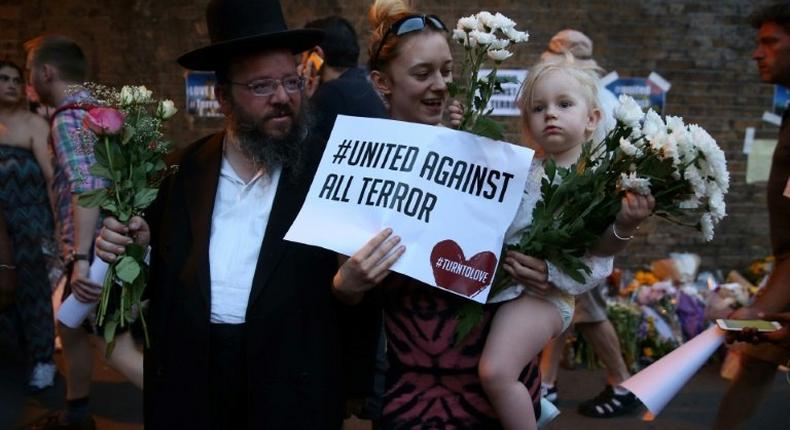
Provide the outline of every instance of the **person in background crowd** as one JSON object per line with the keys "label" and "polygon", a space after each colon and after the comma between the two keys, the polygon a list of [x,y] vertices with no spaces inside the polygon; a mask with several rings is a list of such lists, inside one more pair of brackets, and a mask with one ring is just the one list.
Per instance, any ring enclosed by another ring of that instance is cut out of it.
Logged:
{"label": "person in background crowd", "polygon": [[369,82],[366,71],[358,66],[359,46],[356,33],[350,22],[338,16],[331,16],[307,23],[304,27],[323,30],[326,35],[324,39],[314,50],[323,60],[322,67],[317,71],[319,84],[311,99],[317,118],[315,129],[318,135],[328,141],[337,114],[345,115],[378,118],[387,118],[388,114],[379,96]]}
{"label": "person in background crowd", "polygon": [[0,61],[0,205],[3,209],[15,252],[14,259],[19,286],[16,292],[14,311],[0,315],[0,330],[15,334],[29,361],[30,372],[29,385],[37,390],[53,385],[56,368],[53,360],[54,346],[54,328],[51,300],[52,287],[47,274],[48,270],[43,247],[53,239],[53,221],[47,184],[52,181],[52,166],[47,146],[48,128],[46,121],[27,111],[23,92],[24,84],[21,67],[7,61]]}
{"label": "person in background crowd", "polygon": [[17,287],[17,282],[16,267],[14,259],[12,239],[8,233],[6,221],[2,211],[0,211],[0,313],[11,307],[14,301],[15,291]]}
{"label": "person in background crowd", "polygon": [[[360,49],[356,31],[350,22],[340,16],[331,16],[308,22],[304,27],[324,30],[325,37],[307,56],[314,54],[322,58],[322,66],[317,70],[311,67],[306,80],[315,79],[319,84],[310,99],[316,118],[315,133],[324,140],[328,140],[337,116],[342,115],[376,118],[388,118],[388,114],[380,97],[373,88],[364,69],[358,65]],[[344,363],[346,377],[349,382],[350,399],[365,400],[360,404],[349,405],[354,414],[361,418],[368,418],[376,423],[380,414],[380,403],[384,385],[383,374],[386,367],[386,356],[382,330],[370,329],[381,325],[381,313],[373,306],[361,306],[352,308],[368,315],[354,315],[349,312],[340,315],[357,321],[364,320],[365,324],[345,324],[342,333],[344,347],[354,350],[353,356],[360,357],[361,361]],[[369,379],[375,373],[375,383]]]}
{"label": "person in background crowd", "polygon": [[[612,323],[607,319],[606,302],[606,283],[602,283],[595,288],[576,297],[576,305],[573,317],[573,325],[589,344],[606,369],[607,385],[599,395],[580,404],[578,409],[581,414],[592,417],[606,418],[624,414],[638,407],[640,403],[634,395],[619,385],[631,376],[623,358],[618,338]],[[590,38],[583,33],[572,29],[566,29],[555,34],[550,41],[547,50],[541,55],[542,61],[564,61],[566,53],[572,55],[577,63],[602,72],[604,71],[593,58],[593,44]],[[567,331],[548,344],[544,349],[541,359],[542,391],[547,400],[554,402],[558,401],[558,393],[556,384],[560,359],[568,335]],[[612,112],[617,105],[617,99],[607,88],[598,85],[598,101],[603,117],[592,137],[597,142],[601,140],[617,125]]]}
{"label": "person in background crowd", "polygon": [[151,247],[149,335],[152,346],[146,352],[145,428],[149,429],[340,429],[344,407],[338,315],[347,309],[332,295],[331,282],[338,265],[336,253],[283,239],[305,199],[325,143],[310,133],[311,119],[303,96],[304,78],[298,75],[294,56],[319,44],[324,32],[314,29],[287,29],[279,2],[272,0],[211,0],[205,15],[212,44],[184,54],[177,62],[192,70],[214,70],[217,76],[216,94],[226,119],[224,130],[194,143],[178,155],[179,172],[167,178],[145,218],[134,217],[128,227],[109,217],[96,243],[98,256],[110,262],[132,241]]}
{"label": "person in background crowd", "polygon": [[[790,199],[786,191],[790,185],[790,110],[785,110],[779,133],[778,143],[774,152],[767,187],[767,196],[772,250],[775,260],[774,268],[761,295],[753,303],[734,312],[729,318],[736,319],[758,319],[760,313],[771,314],[790,310]],[[774,379],[778,365],[787,364],[790,359],[790,350],[768,343],[759,345],[736,345],[739,355],[739,369],[722,399],[713,428],[719,430],[740,428],[754,412],[763,399]],[[757,11],[751,18],[752,26],[757,29],[757,46],[752,56],[757,65],[762,82],[790,87],[790,2],[781,2]]]}
{"label": "person in background crowd", "polygon": [[[25,403],[25,387],[28,383],[25,370],[26,366],[24,355],[18,346],[16,340],[5,330],[1,330],[0,335],[0,406],[0,428],[5,429],[16,428]],[[2,210],[0,210],[0,315],[8,309],[12,307],[17,283],[12,241],[10,237]]]}
{"label": "person in background crowd", "polygon": [[[93,257],[93,242],[99,225],[99,208],[82,208],[78,203],[78,193],[107,186],[104,180],[89,173],[90,166],[95,162],[92,152],[82,150],[79,135],[83,128],[82,121],[92,102],[89,92],[80,86],[85,81],[87,66],[83,51],[75,42],[65,37],[53,35],[37,37],[25,43],[30,81],[40,101],[56,108],[51,117],[49,146],[54,158],[52,184],[57,237],[60,247],[60,256],[65,265],[66,282],[63,295],[64,299],[72,294],[82,302],[94,302],[98,300],[102,286],[88,279],[88,270]],[[42,424],[43,429],[94,429],[95,423],[89,409],[93,354],[90,336],[92,327],[88,321],[83,327],[71,328],[63,324],[58,326],[66,364],[66,409]],[[115,349],[108,362],[138,386],[142,384],[142,355],[135,348],[129,331],[118,336]],[[104,349],[103,341],[97,337],[98,344]]]}

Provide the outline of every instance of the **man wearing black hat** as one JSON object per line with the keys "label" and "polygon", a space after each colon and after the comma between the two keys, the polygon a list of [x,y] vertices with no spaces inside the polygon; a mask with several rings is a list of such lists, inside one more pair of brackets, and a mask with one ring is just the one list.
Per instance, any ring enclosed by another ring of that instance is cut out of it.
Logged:
{"label": "man wearing black hat", "polygon": [[302,94],[304,80],[297,74],[294,54],[310,49],[321,40],[322,32],[314,29],[287,30],[278,1],[273,0],[211,0],[206,11],[211,45],[182,55],[177,61],[187,69],[216,71],[216,93],[227,122],[223,131],[194,143],[180,154],[178,173],[168,179],[145,219],[133,218],[128,228],[109,218],[96,244],[98,256],[111,262],[130,239],[151,247],[149,330],[152,342],[145,359],[145,424],[147,429],[339,429],[342,420],[337,317],[340,306],[331,294],[331,282],[337,268],[336,255],[325,250],[282,240],[304,200],[323,147],[310,137]]}

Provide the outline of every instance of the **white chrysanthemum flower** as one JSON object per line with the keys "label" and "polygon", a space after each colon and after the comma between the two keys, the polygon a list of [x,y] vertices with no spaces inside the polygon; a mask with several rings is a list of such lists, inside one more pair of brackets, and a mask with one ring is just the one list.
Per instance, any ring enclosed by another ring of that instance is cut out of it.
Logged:
{"label": "white chrysanthemum flower", "polygon": [[518,43],[527,42],[529,38],[528,32],[524,31],[519,31],[512,27],[502,28],[502,32],[514,43]]}
{"label": "white chrysanthemum flower", "polygon": [[698,197],[694,196],[692,196],[686,200],[682,201],[678,204],[678,207],[682,209],[695,209],[700,207],[700,201]]}
{"label": "white chrysanthemum flower", "polygon": [[621,138],[619,144],[621,149],[626,155],[630,156],[641,157],[643,153],[643,151],[632,143],[631,141],[625,138]]}
{"label": "white chrysanthemum flower", "polygon": [[460,43],[464,46],[468,46],[467,32],[463,30],[459,29],[454,29],[452,35],[452,39],[455,40]]}
{"label": "white chrysanthemum flower", "polygon": [[457,23],[457,29],[467,31],[477,30],[479,26],[478,19],[473,15],[469,16],[460,18]]}
{"label": "white chrysanthemum flower", "polygon": [[627,126],[635,128],[635,129],[639,127],[639,122],[643,119],[644,114],[641,108],[632,97],[625,95],[619,95],[619,105],[615,108],[614,113],[615,118]]}
{"label": "white chrysanthemum flower", "polygon": [[511,28],[515,27],[516,23],[512,20],[506,16],[499,12],[497,12],[494,17],[494,21],[497,28],[502,29]]}
{"label": "white chrysanthemum flower", "polygon": [[475,30],[469,33],[470,40],[474,39],[479,45],[483,45],[487,46],[497,40],[496,36],[494,34]]}
{"label": "white chrysanthemum flower", "polygon": [[620,187],[622,190],[631,191],[642,195],[646,195],[650,194],[650,180],[647,178],[639,178],[634,171],[626,176],[625,172],[620,174]]}
{"label": "white chrysanthemum flower", "polygon": [[[483,25],[487,29],[492,31],[496,29],[496,23],[497,21],[494,15],[487,11],[482,11],[475,15],[479,24]],[[477,29],[480,29],[479,25]]]}
{"label": "white chrysanthemum flower", "polygon": [[489,45],[488,49],[490,50],[494,50],[505,49],[510,43],[510,41],[506,39],[497,39]]}
{"label": "white chrysanthemum flower", "polygon": [[715,181],[723,193],[727,192],[729,188],[729,173],[727,169],[727,163],[723,152],[718,146],[715,140],[702,128],[693,123],[689,128],[691,139],[702,157],[700,163],[703,176],[709,176]]}
{"label": "white chrysanthemum flower", "polygon": [[700,219],[700,223],[701,231],[705,240],[705,241],[709,241],[713,239],[714,235],[714,224],[711,215],[712,214],[705,212]]}
{"label": "white chrysanthemum flower", "polygon": [[692,165],[687,167],[684,173],[684,177],[690,184],[696,198],[704,198],[707,194],[707,188],[706,184],[699,171],[694,165]]}
{"label": "white chrysanthemum flower", "polygon": [[683,121],[683,117],[671,116],[666,116],[666,125],[668,132],[672,134],[679,133],[686,133],[686,127]]}
{"label": "white chrysanthemum flower", "polygon": [[498,49],[496,50],[491,50],[487,51],[487,56],[491,59],[495,61],[500,62],[510,58],[513,54],[509,51],[505,49]]}
{"label": "white chrysanthemum flower", "polygon": [[715,221],[719,221],[726,216],[726,206],[724,198],[724,195],[718,187],[712,186],[708,198],[708,203],[712,217]]}
{"label": "white chrysanthemum flower", "polygon": [[649,109],[645,115],[642,127],[642,133],[652,143],[660,135],[666,134],[666,126],[661,117],[653,110]]}

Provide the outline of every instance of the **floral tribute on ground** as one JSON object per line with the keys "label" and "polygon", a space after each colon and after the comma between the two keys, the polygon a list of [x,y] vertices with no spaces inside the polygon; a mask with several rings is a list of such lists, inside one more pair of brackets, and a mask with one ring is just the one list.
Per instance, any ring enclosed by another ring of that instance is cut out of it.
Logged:
{"label": "floral tribute on ground", "polygon": [[[96,161],[90,169],[90,174],[107,179],[108,187],[79,194],[79,204],[84,207],[100,207],[103,216],[113,216],[126,225],[133,216],[139,216],[155,200],[162,180],[176,169],[167,167],[164,159],[174,146],[162,134],[163,124],[177,112],[171,100],[154,100],[151,91],[142,86],[125,86],[118,90],[94,84],[86,84],[94,97],[96,106],[88,110],[83,122],[84,128],[79,135],[83,148],[93,153]],[[102,328],[108,356],[113,349],[116,329],[132,322],[135,312],[139,314],[145,333],[146,345],[148,341],[147,330],[140,303],[147,281],[148,264],[145,260],[146,249],[133,243],[110,265],[105,277],[97,311],[97,325]]]}

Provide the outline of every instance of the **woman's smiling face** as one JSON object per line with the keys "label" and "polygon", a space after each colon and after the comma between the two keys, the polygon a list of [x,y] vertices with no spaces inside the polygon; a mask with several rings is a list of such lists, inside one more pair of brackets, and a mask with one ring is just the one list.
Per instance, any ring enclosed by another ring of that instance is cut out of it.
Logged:
{"label": "woman's smiling face", "polygon": [[440,123],[448,98],[448,83],[452,82],[452,56],[445,34],[440,32],[420,32],[405,37],[398,49],[398,54],[389,64],[386,71],[380,72],[379,76],[374,78],[377,88],[388,98],[391,118],[399,120],[434,125]]}

